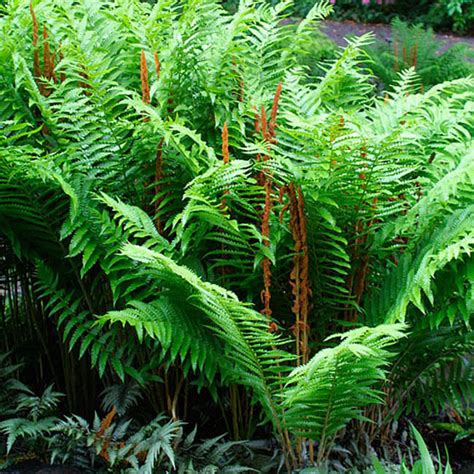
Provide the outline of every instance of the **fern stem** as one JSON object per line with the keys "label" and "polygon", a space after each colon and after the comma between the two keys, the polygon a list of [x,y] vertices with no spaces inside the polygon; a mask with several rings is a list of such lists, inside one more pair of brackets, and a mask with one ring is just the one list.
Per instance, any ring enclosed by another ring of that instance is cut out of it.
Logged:
{"label": "fern stem", "polygon": [[140,59],[140,74],[141,84],[142,96],[142,100],[144,104],[150,104],[150,92],[148,78],[148,70],[146,58],[144,50],[142,48]]}

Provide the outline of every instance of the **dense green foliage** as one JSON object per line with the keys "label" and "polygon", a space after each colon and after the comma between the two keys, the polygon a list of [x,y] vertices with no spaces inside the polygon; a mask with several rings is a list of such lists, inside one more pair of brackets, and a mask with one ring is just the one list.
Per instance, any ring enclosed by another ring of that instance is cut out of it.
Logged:
{"label": "dense green foliage", "polygon": [[376,23],[390,21],[396,17],[414,23],[422,23],[426,26],[430,26],[438,30],[451,30],[461,34],[472,33],[474,26],[474,6],[470,0],[419,0],[415,2],[411,0],[371,0],[366,2],[354,0],[335,0],[334,5],[335,10],[334,16],[339,19],[349,19],[359,21]]}
{"label": "dense green foliage", "polygon": [[[91,416],[102,384],[139,384],[151,420],[162,411],[174,419],[169,426],[161,420],[132,434],[132,441],[121,431],[127,449],[120,453],[129,463],[142,462],[136,447],[174,463],[165,445],[157,449],[154,434],[167,430],[169,444],[191,409],[195,420],[206,423],[206,411],[219,412],[234,439],[270,434],[278,440],[287,470],[326,460],[339,432],[349,423],[363,431],[369,419],[378,421],[370,436],[378,440],[392,420],[409,413],[437,413],[441,404],[460,410],[471,399],[471,360],[465,357],[472,349],[474,209],[473,192],[474,79],[449,81],[420,94],[419,79],[412,69],[404,70],[387,98],[375,98],[371,76],[361,65],[369,35],[350,42],[316,82],[309,79],[298,58],[317,21],[331,11],[328,2],[318,3],[299,26],[281,22],[291,11],[291,1],[272,6],[247,0],[231,15],[216,0],[158,1],[152,6],[137,0],[103,1],[46,0],[29,5],[25,0],[10,0],[0,15],[0,212],[0,236],[3,247],[3,346],[65,391],[68,410]],[[64,430],[87,430],[87,422],[71,418]],[[36,342],[34,355],[23,349]],[[153,470],[145,455],[145,473]],[[2,432],[11,433],[6,421]]]}

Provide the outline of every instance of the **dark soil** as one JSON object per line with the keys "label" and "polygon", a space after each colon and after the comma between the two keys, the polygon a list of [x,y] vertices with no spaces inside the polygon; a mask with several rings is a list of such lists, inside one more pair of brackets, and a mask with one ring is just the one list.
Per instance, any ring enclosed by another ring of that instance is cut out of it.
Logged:
{"label": "dark soil", "polygon": [[61,465],[53,466],[46,465],[40,464],[35,461],[30,462],[24,462],[16,465],[9,468],[4,469],[0,469],[0,473],[5,474],[79,474],[82,472],[75,468]]}
{"label": "dark soil", "polygon": [[[352,21],[346,21],[340,22],[329,20],[325,20],[321,26],[321,30],[341,47],[346,45],[345,37],[352,35],[359,36],[370,31],[374,33],[376,38],[385,41],[389,42],[391,37],[391,26],[384,24],[363,24]],[[471,36],[461,37],[450,34],[442,34],[436,33],[435,35],[439,42],[439,51],[442,52],[450,47],[460,43],[464,43],[474,52],[474,37]]]}

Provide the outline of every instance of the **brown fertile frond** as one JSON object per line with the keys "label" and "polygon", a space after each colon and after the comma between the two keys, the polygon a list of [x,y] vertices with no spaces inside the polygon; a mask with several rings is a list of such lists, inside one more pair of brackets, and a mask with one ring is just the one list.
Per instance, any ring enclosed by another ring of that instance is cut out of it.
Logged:
{"label": "brown fertile frond", "polygon": [[140,66],[140,76],[141,80],[142,98],[144,104],[150,104],[150,92],[148,78],[148,71],[146,59],[144,50],[142,49],[141,53]]}
{"label": "brown fertile frond", "polygon": [[[225,165],[229,164],[230,160],[229,152],[228,137],[228,129],[227,122],[225,122],[223,127],[222,134],[222,149],[223,161]],[[224,191],[224,195],[221,200],[221,204],[220,207],[223,213],[227,212],[226,211],[226,197],[229,193],[229,189],[226,188]],[[226,267],[221,267],[220,271],[223,276],[230,270]],[[224,244],[223,242],[221,246],[223,253],[222,258],[226,259]]]}
{"label": "brown fertile frond", "polygon": [[293,266],[290,276],[290,285],[294,299],[292,309],[295,316],[295,323],[292,327],[296,340],[296,353],[298,357],[298,365],[300,362],[300,355],[302,363],[306,363],[309,359],[309,352],[308,339],[310,328],[308,322],[308,316],[309,312],[311,291],[309,273],[309,261],[307,243],[306,216],[304,210],[304,200],[301,188],[296,189],[294,182],[280,189],[280,201],[283,205],[283,195],[287,194],[290,202],[284,206],[280,215],[280,220],[284,211],[289,208],[290,212],[290,221],[289,225],[294,242],[294,249]]}
{"label": "brown fertile frond", "polygon": [[[277,87],[273,101],[269,124],[267,118],[265,108],[262,104],[260,118],[256,117],[255,124],[256,131],[260,129],[264,140],[268,144],[275,142],[275,131],[278,108],[282,85],[280,81]],[[267,175],[264,170],[258,175],[258,182],[264,186],[265,192],[265,200],[262,219],[261,231],[264,238],[264,245],[269,248],[270,242],[270,218],[272,207],[272,187],[273,185],[271,176]],[[271,284],[271,263],[269,257],[264,257],[262,263],[264,288],[261,293],[261,299],[264,306],[262,313],[270,317],[272,313],[270,306],[271,294],[270,290]],[[263,161],[267,161],[271,158],[265,154]],[[259,154],[256,159],[260,160]]]}
{"label": "brown fertile frond", "polygon": [[413,66],[416,70],[417,62],[417,54],[418,46],[416,43],[413,48],[412,63]]}
{"label": "brown fertile frond", "polygon": [[[54,71],[54,54],[52,55],[50,50],[49,37],[45,24],[43,27],[43,71],[42,75],[48,80],[52,79],[56,81],[56,77]],[[40,89],[41,93],[46,97],[50,95],[52,89],[46,84],[41,84]]]}
{"label": "brown fertile frond", "polygon": [[[364,222],[361,218],[356,222],[355,229],[356,235],[354,249],[354,259],[358,264],[357,268],[350,278],[348,288],[355,298],[355,302],[359,305],[366,287],[367,279],[369,272],[369,255],[367,251],[367,242],[369,234],[368,231],[372,226],[374,222],[374,217],[377,206],[378,199],[374,198],[371,205],[372,217],[364,226]],[[346,312],[345,315],[346,320],[352,322],[356,322],[358,317],[358,312],[354,310],[351,312]]]}
{"label": "brown fertile frond", "polygon": [[32,2],[30,2],[30,6],[29,7],[32,19],[32,23],[33,25],[32,29],[33,35],[33,46],[36,47],[38,42],[38,36],[39,38],[38,31],[39,31],[38,24],[34,10]]}
{"label": "brown fertile frond", "polygon": [[260,122],[261,126],[261,130],[264,140],[267,141],[268,139],[268,128],[267,117],[265,109],[263,105],[261,107]]}
{"label": "brown fertile frond", "polygon": [[116,407],[114,405],[110,412],[106,415],[102,421],[99,429],[97,433],[97,437],[99,437],[103,436],[105,432],[110,426],[113,420],[113,419],[117,413]]}
{"label": "brown fertile frond", "polygon": [[230,160],[229,153],[229,149],[228,138],[229,138],[227,122],[225,122],[223,127],[222,136],[222,150],[223,160],[225,164],[228,164]]}
{"label": "brown fertile frond", "polygon": [[303,363],[306,363],[309,359],[309,354],[308,337],[310,329],[309,327],[308,318],[310,303],[309,299],[312,293],[311,290],[309,272],[309,255],[307,243],[307,236],[306,219],[304,209],[304,200],[301,188],[298,188],[298,217],[300,229],[299,230],[301,248],[300,265],[300,290],[301,294],[300,298],[301,308],[301,318],[304,330],[303,334],[302,347]]}
{"label": "brown fertile frond", "polygon": [[277,119],[278,106],[280,98],[282,88],[282,84],[283,83],[279,82],[275,94],[273,101],[270,119],[269,126],[269,134],[271,139],[274,139],[275,137],[276,117]]}
{"label": "brown fertile frond", "polygon": [[157,78],[158,80],[160,76],[161,66],[161,65],[158,54],[155,50],[154,55],[155,69]]}
{"label": "brown fertile frond", "polygon": [[[264,244],[267,248],[269,246],[270,228],[269,224],[272,205],[271,198],[271,192],[272,184],[270,179],[266,179],[264,184],[265,190],[265,199],[261,230],[264,240]],[[271,284],[271,271],[270,269],[271,263],[268,257],[264,257],[262,263],[264,286],[264,288],[261,293],[261,300],[264,305],[264,309],[260,312],[270,317],[272,313],[270,306],[271,294],[270,290]]]}

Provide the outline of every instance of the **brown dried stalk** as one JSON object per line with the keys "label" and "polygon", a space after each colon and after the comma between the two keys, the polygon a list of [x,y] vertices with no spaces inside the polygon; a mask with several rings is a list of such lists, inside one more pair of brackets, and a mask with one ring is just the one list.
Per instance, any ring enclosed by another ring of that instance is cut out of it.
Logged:
{"label": "brown dried stalk", "polygon": [[269,135],[272,140],[276,139],[275,138],[275,133],[276,121],[280,96],[281,95],[282,83],[280,82],[279,81],[273,101],[270,119],[269,126]]}
{"label": "brown dried stalk", "polygon": [[[56,75],[54,70],[55,54],[51,54],[48,35],[46,26],[43,26],[43,72],[41,69],[39,57],[39,49],[38,45],[39,37],[39,27],[32,3],[30,1],[30,12],[32,20],[32,34],[33,56],[33,74],[35,81],[37,84],[41,95],[48,97],[51,93],[51,88],[41,79],[42,75],[47,81],[53,79],[56,83],[57,81]],[[42,129],[44,134],[48,134],[48,129],[44,123]]]}
{"label": "brown dried stalk", "polygon": [[[290,212],[290,228],[294,242],[294,249],[293,266],[290,276],[290,284],[294,298],[292,310],[295,316],[295,323],[291,328],[295,336],[297,365],[308,363],[309,357],[309,336],[310,328],[308,322],[309,309],[311,292],[309,274],[309,263],[307,243],[306,218],[304,211],[304,201],[302,192],[300,188],[296,191],[295,185],[291,183],[280,189],[280,201],[283,205],[283,197],[286,193],[289,198],[289,202],[283,207],[282,212],[289,208]],[[307,440],[303,438],[297,440],[297,452],[300,460],[302,456],[302,447]],[[310,460],[314,461],[313,440],[308,440]]]}
{"label": "brown dried stalk", "polygon": [[51,64],[51,57],[49,41],[49,38],[45,24],[43,27],[43,41],[44,39],[43,48],[43,76],[49,79],[52,77]]}
{"label": "brown dried stalk", "polygon": [[[265,200],[262,219],[261,230],[264,240],[264,245],[269,248],[270,242],[270,218],[272,206],[272,178],[263,169],[258,178],[258,182],[264,186],[265,192]],[[274,97],[270,119],[270,123],[268,123],[265,109],[262,104],[261,111],[260,120],[256,121],[256,130],[259,122],[262,128],[260,128],[264,141],[268,144],[272,143],[275,138],[275,131],[278,106],[281,93],[281,83],[279,83]],[[261,293],[261,300],[264,306],[261,312],[270,318],[272,313],[270,305],[271,295],[270,286],[271,288],[271,263],[269,257],[264,257],[262,263],[264,288]],[[269,160],[269,156],[265,155],[262,160],[265,162]],[[271,331],[276,329],[275,325],[270,325]]]}
{"label": "brown dried stalk", "polygon": [[150,92],[148,78],[148,71],[146,59],[144,50],[142,49],[141,53],[140,66],[141,90],[142,88],[142,101],[146,104],[150,104]]}
{"label": "brown dried stalk", "polygon": [[229,155],[229,149],[228,138],[229,138],[227,122],[225,122],[223,127],[222,136],[222,152],[224,164],[228,164],[230,160]]}
{"label": "brown dried stalk", "polygon": [[295,185],[292,183],[284,187],[280,194],[280,201],[283,202],[283,194],[287,194],[289,198],[289,203],[284,206],[283,210],[290,209],[290,228],[294,242],[294,249],[293,266],[290,276],[290,284],[294,299],[292,310],[295,316],[295,323],[292,327],[296,340],[296,350],[298,363],[306,363],[309,358],[309,349],[308,345],[309,333],[309,329],[308,318],[311,292],[309,276],[309,263],[307,243],[306,218],[304,211],[304,199],[300,188],[296,191]]}
{"label": "brown dried stalk", "polygon": [[[265,198],[264,211],[262,219],[261,232],[264,238],[264,245],[269,248],[270,242],[269,240],[270,236],[270,228],[269,224],[272,205],[272,200],[271,196],[272,188],[272,184],[270,179],[266,179],[264,184],[265,194]],[[269,257],[264,257],[262,263],[264,288],[261,293],[261,300],[264,305],[264,308],[261,312],[270,318],[272,312],[270,306],[271,294],[270,290],[271,284],[271,272],[270,268],[271,264]]]}
{"label": "brown dried stalk", "polygon": [[413,48],[412,59],[412,64],[415,69],[416,69],[417,63],[417,54],[418,46],[416,43]]}
{"label": "brown dried stalk", "polygon": [[[162,138],[159,143],[157,148],[155,164],[155,186],[154,190],[155,196],[155,225],[159,233],[162,235],[164,230],[162,221],[159,215],[159,210],[163,197],[159,196],[161,189],[161,181],[163,178],[163,148],[164,138]],[[141,69],[140,67],[142,86],[142,98],[145,103],[150,103],[150,97],[148,81],[148,73],[145,55],[142,49],[141,58]],[[158,54],[155,50],[153,54],[157,79],[159,79],[161,70],[161,65]]]}
{"label": "brown dried stalk", "polygon": [[104,418],[101,422],[100,428],[99,429],[97,433],[97,437],[102,437],[107,429],[109,428],[113,420],[113,419],[117,413],[116,407],[114,405],[111,410]]}
{"label": "brown dried stalk", "polygon": [[[229,138],[227,122],[225,122],[223,127],[222,134],[222,149],[223,161],[225,165],[229,164],[230,160],[228,138]],[[229,193],[229,191],[226,187],[224,190],[224,195],[221,200],[221,209],[224,214],[226,211],[226,197]],[[226,265],[220,268],[220,272],[223,276],[229,273],[229,269]],[[221,245],[222,255],[221,257],[224,261],[226,258],[224,242]]]}
{"label": "brown dried stalk", "polygon": [[307,242],[307,238],[306,219],[304,211],[304,201],[301,188],[298,188],[298,211],[299,231],[301,252],[300,259],[300,306],[302,330],[303,330],[302,339],[302,352],[303,364],[309,361],[309,353],[308,338],[310,329],[308,324],[309,300],[311,293],[309,274],[309,260]]}
{"label": "brown dried stalk", "polygon": [[267,117],[265,109],[263,105],[261,107],[260,122],[262,135],[265,141],[268,141],[269,136],[268,135],[268,128]]}
{"label": "brown dried stalk", "polygon": [[[369,234],[369,231],[374,222],[374,216],[377,205],[377,198],[374,198],[372,202],[372,217],[364,228],[364,224],[361,218],[356,222],[355,230],[357,235],[354,248],[355,260],[360,262],[358,268],[351,277],[349,281],[350,283],[349,291],[354,295],[356,304],[359,305],[361,301],[366,285],[369,268],[369,255],[366,251],[364,255],[359,254],[360,251],[365,250]],[[357,321],[358,312],[355,310],[348,314],[347,320],[353,322]]]}
{"label": "brown dried stalk", "polygon": [[[99,430],[96,434],[96,438],[102,438],[107,430],[110,426],[117,412],[115,406],[113,406],[112,410],[105,416],[101,423]],[[108,437],[103,444],[99,456],[103,458],[104,460],[108,462],[110,461],[110,457],[108,453],[108,448],[110,445],[111,439],[112,438]]]}
{"label": "brown dried stalk", "polygon": [[160,76],[161,66],[161,65],[158,54],[155,50],[154,55],[155,69],[157,78],[158,80]]}

